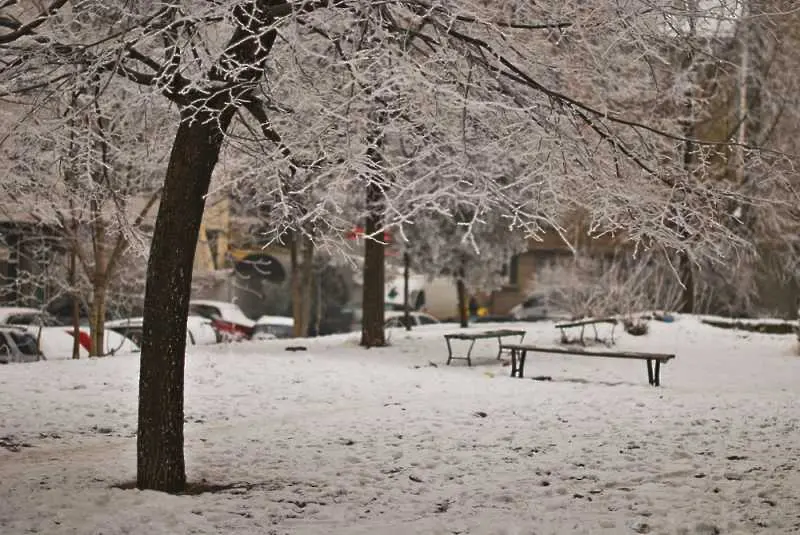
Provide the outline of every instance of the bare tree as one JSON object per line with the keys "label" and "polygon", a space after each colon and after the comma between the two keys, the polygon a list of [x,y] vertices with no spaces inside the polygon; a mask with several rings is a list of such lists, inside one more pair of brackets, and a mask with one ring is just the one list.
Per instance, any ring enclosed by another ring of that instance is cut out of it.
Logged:
{"label": "bare tree", "polygon": [[[712,156],[737,144],[734,138],[712,143],[690,138],[682,127],[687,116],[675,102],[694,81],[674,74],[675,17],[682,14],[672,0],[580,1],[511,4],[466,0],[434,4],[424,0],[356,1],[229,0],[131,3],[88,0],[62,12],[62,0],[33,13],[6,3],[0,10],[0,93],[43,99],[56,87],[101,87],[119,77],[141,86],[143,106],[165,97],[180,114],[166,172],[148,266],[140,379],[138,487],[180,491],[186,482],[183,452],[183,375],[186,319],[195,246],[212,175],[227,143],[258,165],[245,165],[265,195],[286,199],[284,183],[313,168],[296,187],[313,190],[330,200],[304,206],[300,222],[292,210],[281,226],[304,233],[307,221],[320,221],[336,229],[362,220],[369,237],[435,212],[455,199],[481,199],[470,217],[502,214],[510,232],[537,236],[546,225],[559,229],[577,210],[585,213],[591,233],[617,232],[646,248],[685,253],[692,261],[713,260],[750,244],[739,232],[729,206],[754,202],[728,183],[695,179],[712,168]],[[365,284],[383,294],[383,254],[379,241],[367,244]],[[371,301],[362,341],[367,345],[382,345],[381,308]],[[692,15],[715,21],[731,20],[730,13],[695,5]],[[687,142],[707,149],[694,159],[694,172],[687,173],[682,159]],[[233,136],[245,121],[255,126],[249,136]]]}

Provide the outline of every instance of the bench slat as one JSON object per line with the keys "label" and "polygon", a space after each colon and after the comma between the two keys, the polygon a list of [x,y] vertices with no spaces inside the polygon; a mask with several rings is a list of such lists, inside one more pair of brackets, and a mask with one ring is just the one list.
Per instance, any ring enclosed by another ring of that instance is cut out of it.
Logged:
{"label": "bench slat", "polygon": [[494,331],[484,331],[476,333],[451,333],[443,335],[446,338],[468,340],[472,340],[488,338],[496,338],[499,336],[520,336],[527,332],[523,330],[498,330]]}
{"label": "bench slat", "polygon": [[635,352],[586,351],[586,350],[561,348],[555,347],[544,347],[521,344],[502,344],[502,349],[511,349],[545,353],[570,354],[586,356],[647,360],[657,360],[663,362],[676,358],[674,354]]}
{"label": "bench slat", "polygon": [[601,323],[607,323],[616,325],[619,321],[615,318],[600,318],[598,319],[588,319],[565,323],[560,323],[555,325],[555,327],[560,329],[591,325]]}

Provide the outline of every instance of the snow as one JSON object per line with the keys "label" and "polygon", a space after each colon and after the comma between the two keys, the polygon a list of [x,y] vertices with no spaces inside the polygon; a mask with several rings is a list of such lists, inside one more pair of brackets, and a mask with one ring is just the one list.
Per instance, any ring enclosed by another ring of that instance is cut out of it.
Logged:
{"label": "snow", "polygon": [[[509,370],[492,357],[496,349],[489,340],[475,344],[476,366],[444,365],[446,350],[441,334],[457,328],[441,324],[393,334],[391,348],[359,349],[355,333],[301,341],[307,352],[286,352],[287,340],[189,347],[186,376],[186,455],[189,480],[236,485],[234,489],[192,496],[173,496],[112,487],[134,479],[138,357],[132,355],[73,361],[50,361],[0,367],[0,484],[0,533],[93,534],[273,533],[278,534],[462,534],[661,533],[665,534],[792,533],[800,529],[800,405],[797,394],[800,364],[795,337],[716,329],[688,316],[671,323],[651,322],[648,336],[619,335],[618,348],[677,353],[677,358],[662,369],[662,388],[648,387],[644,363],[614,359],[529,355],[526,375],[550,375],[552,382],[509,378]],[[528,329],[527,341],[552,345],[559,337],[552,323],[502,325]]]}

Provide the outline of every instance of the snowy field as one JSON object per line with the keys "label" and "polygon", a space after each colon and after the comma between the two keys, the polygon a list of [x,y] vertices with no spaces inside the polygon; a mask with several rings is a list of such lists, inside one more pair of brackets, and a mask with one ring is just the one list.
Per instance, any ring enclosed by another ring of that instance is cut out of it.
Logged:
{"label": "snowy field", "polygon": [[[443,332],[458,330],[450,326],[391,334],[392,348],[363,350],[351,335],[304,341],[308,352],[287,352],[285,340],[190,349],[187,362],[186,425],[187,468],[190,480],[235,485],[229,490],[192,496],[172,496],[113,487],[135,479],[135,440],[138,357],[128,356],[3,366],[0,375],[0,534],[371,534],[714,534],[797,533],[800,529],[800,363],[795,335],[765,335],[713,328],[686,316],[671,324],[652,322],[647,337],[618,336],[618,348],[677,353],[677,358],[662,369],[662,389],[648,386],[644,362],[599,358],[529,355],[525,375],[553,377],[551,381],[509,378],[509,368],[495,360],[492,341],[476,345],[477,365],[469,369],[460,361],[447,368]],[[530,331],[525,341],[551,344],[558,339],[552,324],[519,324]]]}

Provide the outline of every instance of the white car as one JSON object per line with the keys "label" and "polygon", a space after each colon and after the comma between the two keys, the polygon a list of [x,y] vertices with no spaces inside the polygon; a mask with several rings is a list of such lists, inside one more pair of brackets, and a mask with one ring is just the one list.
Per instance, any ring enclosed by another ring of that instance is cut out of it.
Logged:
{"label": "white car", "polygon": [[545,294],[539,293],[534,293],[521,303],[511,308],[510,314],[514,319],[523,320],[564,319],[571,316],[568,312],[555,304],[550,297]]}
{"label": "white car", "polygon": [[293,336],[294,324],[294,318],[283,316],[279,316],[263,315],[255,323],[252,338],[254,340],[266,340],[280,338],[290,338]]}
{"label": "white car", "polygon": [[[187,345],[208,345],[218,343],[218,337],[216,332],[212,326],[211,320],[200,316],[193,316],[189,315],[187,319]],[[143,317],[135,317],[105,322],[106,332],[113,331],[131,339],[141,346],[143,323]]]}
{"label": "white car", "polygon": [[[439,324],[440,322],[438,319],[431,315],[423,312],[414,311],[410,311],[409,316],[412,327]],[[385,328],[405,327],[405,311],[385,311],[384,315],[385,319]]]}
{"label": "white car", "polygon": [[40,309],[27,307],[0,307],[0,324],[5,325],[25,325],[48,326],[55,326],[60,325],[57,319],[47,312]]}
{"label": "white car", "polygon": [[211,320],[212,326],[218,334],[220,339],[229,341],[234,340],[248,339],[252,337],[256,322],[248,318],[237,304],[222,301],[206,300],[191,300],[189,308],[191,315],[197,315]]}
{"label": "white car", "polygon": [[[25,326],[25,332],[29,333],[37,342],[39,348],[44,358],[51,360],[56,359],[68,359],[72,358],[74,339],[72,326],[47,327]],[[140,349],[138,345],[126,337],[111,330],[105,330],[103,354],[108,355],[137,353]],[[79,357],[84,358],[89,357],[89,348],[91,344],[90,330],[88,326],[80,326],[78,335],[79,341]]]}

